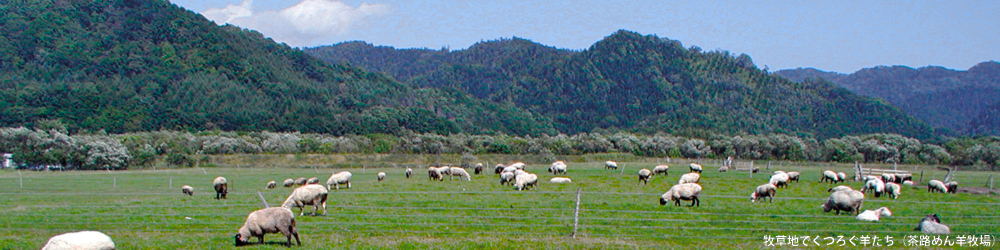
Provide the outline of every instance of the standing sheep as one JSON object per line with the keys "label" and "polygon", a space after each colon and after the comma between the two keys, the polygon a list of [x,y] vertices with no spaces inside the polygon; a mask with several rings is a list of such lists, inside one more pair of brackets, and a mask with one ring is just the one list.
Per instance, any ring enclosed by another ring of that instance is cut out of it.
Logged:
{"label": "standing sheep", "polygon": [[465,169],[457,167],[453,167],[449,170],[451,170],[451,175],[450,180],[453,180],[453,177],[458,176],[460,177],[460,180],[464,178],[465,180],[470,181],[471,181],[471,176]]}
{"label": "standing sheep", "polygon": [[950,193],[956,193],[958,189],[958,182],[954,181],[950,181],[952,182],[945,183],[945,185],[947,188],[947,192]]}
{"label": "standing sheep", "polygon": [[474,174],[479,175],[483,172],[484,165],[481,163],[477,163],[474,168]]}
{"label": "standing sheep", "polygon": [[186,185],[184,185],[180,188],[182,189],[182,193],[191,196],[193,196],[193,192],[194,190],[192,186]]}
{"label": "standing sheep", "polygon": [[306,185],[314,184],[318,184],[320,179],[317,177],[313,177],[308,179],[307,178]]}
{"label": "standing sheep", "polygon": [[338,191],[340,186],[346,184],[347,188],[351,188],[351,181],[352,173],[347,171],[343,171],[338,173],[334,174],[328,179],[326,183],[327,185],[327,189],[331,189],[331,187],[335,187]]}
{"label": "standing sheep", "polygon": [[515,178],[515,174],[512,172],[504,172],[500,174],[500,183],[501,185],[508,184],[514,184],[513,182]]}
{"label": "standing sheep", "polygon": [[887,217],[891,216],[891,212],[888,208],[884,207],[880,207],[879,209],[873,210],[866,210],[856,216],[856,219],[863,221],[868,221],[875,222],[879,221],[883,217]]}
{"label": "standing sheep", "polygon": [[326,204],[328,196],[328,189],[322,185],[314,184],[306,185],[296,188],[286,199],[282,204],[282,207],[289,209],[296,207],[300,207],[300,215],[304,215],[304,207],[310,205],[314,206],[314,215],[318,215],[321,207],[324,212],[322,214],[326,214]]}
{"label": "standing sheep", "polygon": [[214,188],[217,193],[217,195],[216,199],[220,199],[220,197],[225,200],[228,193],[228,183],[227,179],[221,176],[217,176],[213,181],[213,184]]}
{"label": "standing sheep", "polygon": [[304,177],[300,177],[296,179],[295,178],[295,182],[294,180],[295,185],[301,186],[306,184],[308,179]]}
{"label": "standing sheep", "polygon": [[496,174],[500,174],[505,167],[505,166],[501,164],[496,164],[494,168],[494,173]]}
{"label": "standing sheep", "polygon": [[437,169],[437,167],[430,166],[429,168],[428,166],[428,176],[430,180],[436,180],[440,178],[439,173]]}
{"label": "standing sheep", "polygon": [[234,237],[236,246],[248,245],[251,237],[258,237],[260,245],[264,243],[263,236],[268,233],[280,233],[287,237],[287,245],[289,248],[292,244],[291,240],[293,236],[300,247],[301,243],[295,225],[295,220],[291,210],[283,207],[272,207],[258,210],[249,214],[243,226],[238,230],[238,234]]}
{"label": "standing sheep", "polygon": [[830,170],[823,170],[820,182],[830,181],[830,183],[835,183],[840,182],[836,172],[834,172]]}
{"label": "standing sheep", "polygon": [[925,216],[919,223],[918,227],[913,230],[920,231],[926,234],[950,234],[950,228],[945,225],[940,223],[940,220],[937,214],[934,214]]}
{"label": "standing sheep", "polygon": [[843,172],[837,172],[838,181],[841,182],[845,182],[846,180],[846,174]]}
{"label": "standing sheep", "polygon": [[410,167],[406,168],[405,175],[408,180],[411,177],[412,173],[412,168],[408,168]]}
{"label": "standing sheep", "polygon": [[944,183],[938,180],[930,180],[928,183],[928,192],[936,192],[947,193],[948,189]]}
{"label": "standing sheep", "polygon": [[76,232],[66,233],[54,236],[48,240],[46,244],[42,248],[42,250],[73,250],[77,249],[98,250],[115,250],[115,244],[109,236],[103,233],[96,231],[80,231]]}
{"label": "standing sheep", "polygon": [[793,181],[798,182],[798,180],[799,182],[800,172],[794,171],[793,171],[785,173],[787,174],[789,178],[789,182]]}
{"label": "standing sheep", "polygon": [[777,187],[774,184],[768,183],[756,187],[753,192],[751,196],[751,202],[755,202],[763,198],[768,198],[768,201],[771,202],[773,201],[773,197],[775,196]]}
{"label": "standing sheep", "polygon": [[554,174],[565,174],[567,171],[568,166],[562,161],[557,161],[553,163],[552,163],[548,171]]}
{"label": "standing sheep", "polygon": [[267,183],[266,184],[266,188],[268,189],[272,189],[276,187],[277,185],[276,181],[272,180]]}
{"label": "standing sheep", "polygon": [[536,174],[532,174],[528,173],[530,174],[523,174],[515,176],[515,185],[514,183],[515,190],[517,190],[521,191],[525,190],[529,187],[533,187],[536,185],[537,181],[538,178]]}
{"label": "standing sheep", "polygon": [[859,213],[864,201],[864,193],[856,190],[849,191],[838,191],[831,194],[826,202],[822,206],[824,212],[830,212],[831,210],[835,210],[837,215],[842,211],[850,213]]}
{"label": "standing sheep", "polygon": [[658,165],[654,167],[652,171],[654,176],[655,175],[662,173],[665,175],[668,175],[669,167],[668,165]]}
{"label": "standing sheep", "polygon": [[861,192],[873,191],[876,198],[880,197],[885,191],[885,185],[884,181],[880,178],[873,178],[868,180],[861,190]]}
{"label": "standing sheep", "polygon": [[386,173],[384,172],[378,172],[377,175],[377,181],[381,182],[382,181],[385,179],[386,175]]}
{"label": "standing sheep", "polygon": [[703,167],[699,164],[693,163],[691,163],[689,164],[690,172],[702,173],[703,171]]}
{"label": "standing sheep", "polygon": [[648,180],[652,174],[652,171],[648,169],[644,168],[638,171],[638,179],[639,183],[646,184],[648,184]]}
{"label": "standing sheep", "polygon": [[290,179],[285,179],[283,182],[283,186],[286,187],[290,187],[294,185],[294,180],[289,178]]}
{"label": "standing sheep", "polygon": [[678,184],[692,183],[696,183],[700,181],[700,174],[698,173],[686,173],[681,176],[678,182]]}
{"label": "standing sheep", "polygon": [[789,176],[784,172],[780,172],[771,176],[769,180],[769,183],[774,185],[777,187],[787,187]]}
{"label": "standing sheep", "polygon": [[838,185],[838,186],[828,189],[828,192],[833,192],[844,191],[850,191],[855,190],[851,188],[851,187],[843,185]]}
{"label": "standing sheep", "polygon": [[893,199],[898,199],[898,197],[901,193],[901,187],[898,183],[890,182],[885,184],[885,192]]}
{"label": "standing sheep", "polygon": [[612,161],[606,161],[605,164],[605,169],[610,169],[617,170],[618,166],[616,162]]}
{"label": "standing sheep", "polygon": [[698,197],[702,191],[702,187],[696,183],[685,183],[683,184],[678,184],[673,186],[665,193],[660,197],[660,205],[664,205],[671,201],[675,201],[675,206],[679,206],[681,200],[691,200],[692,202],[690,206],[694,206],[696,205],[700,207],[700,201]]}

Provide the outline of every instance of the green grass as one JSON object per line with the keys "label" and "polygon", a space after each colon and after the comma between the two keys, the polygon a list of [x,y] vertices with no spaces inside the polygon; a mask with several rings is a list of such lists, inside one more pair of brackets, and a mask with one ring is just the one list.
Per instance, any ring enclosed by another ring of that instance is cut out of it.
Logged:
{"label": "green grass", "polygon": [[[620,163],[624,171],[604,170],[603,161],[593,158],[591,162],[569,162],[572,184],[548,184],[547,164],[532,164],[527,169],[541,176],[537,190],[519,192],[500,184],[493,173],[473,176],[473,181],[428,181],[425,168],[415,168],[413,179],[404,179],[404,168],[371,167],[346,169],[354,173],[352,189],[331,190],[327,215],[296,217],[304,249],[437,248],[499,249],[630,248],[654,249],[681,246],[716,248],[764,248],[764,236],[835,236],[890,235],[900,247],[905,236],[919,233],[912,230],[923,215],[937,212],[956,235],[1000,235],[1000,200],[997,196],[926,193],[926,187],[906,188],[898,200],[868,197],[864,208],[890,207],[894,215],[877,223],[860,222],[847,215],[823,214],[820,207],[833,184],[817,182],[823,168],[851,173],[850,165],[819,163],[775,163],[770,170],[802,171],[802,180],[778,191],[773,203],[749,203],[751,188],[767,181],[768,175],[743,172],[718,173],[710,162],[700,182],[704,189],[700,207],[658,205],[658,199],[687,169],[686,164],[673,162],[669,176],[655,176],[648,185],[638,185],[635,173],[639,168],[656,166],[655,159]],[[324,181],[336,169],[291,167],[247,168],[252,162],[239,168],[231,167],[110,172],[34,172],[0,171],[0,228],[0,245],[4,249],[38,249],[53,235],[78,230],[99,230],[113,237],[119,249],[233,249],[233,237],[249,212],[262,207],[258,192],[275,207],[291,192],[290,188],[263,189],[266,181],[302,177],[319,177]],[[966,186],[984,186],[992,172],[958,172],[955,178]],[[231,192],[227,200],[215,200],[210,181],[221,174],[230,180]],[[929,166],[903,166],[899,168],[924,172],[925,183],[932,175],[941,180],[944,172]],[[576,190],[582,189],[577,239],[572,238]],[[194,197],[182,195],[178,187],[188,184],[196,188]],[[284,243],[284,237],[274,233],[264,237],[268,243]],[[239,249],[286,249],[281,245],[270,244]],[[381,170],[388,173],[387,181],[377,182],[374,175]],[[860,188],[861,182],[847,182],[851,187]]]}

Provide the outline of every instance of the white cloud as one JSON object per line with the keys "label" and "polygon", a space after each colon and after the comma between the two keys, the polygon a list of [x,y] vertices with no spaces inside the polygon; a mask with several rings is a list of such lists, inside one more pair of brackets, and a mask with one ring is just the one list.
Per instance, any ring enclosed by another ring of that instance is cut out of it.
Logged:
{"label": "white cloud", "polygon": [[297,4],[281,10],[252,11],[251,6],[252,0],[246,0],[238,6],[230,4],[223,8],[214,8],[206,10],[201,14],[218,23],[227,23],[245,28],[256,30],[273,39],[280,42],[285,42],[293,46],[301,46],[334,43],[337,36],[345,34],[353,28],[357,28],[361,22],[370,17],[388,14],[391,8],[385,4],[372,4],[362,3],[357,7],[353,7],[343,2],[334,0],[303,0]]}

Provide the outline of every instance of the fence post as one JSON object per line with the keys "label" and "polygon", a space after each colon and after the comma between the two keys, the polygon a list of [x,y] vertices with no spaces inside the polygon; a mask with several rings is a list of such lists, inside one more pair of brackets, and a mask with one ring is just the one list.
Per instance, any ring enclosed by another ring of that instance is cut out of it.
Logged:
{"label": "fence post", "polygon": [[265,208],[269,208],[269,205],[263,196],[260,191],[257,191],[258,196],[261,200],[264,205]]}
{"label": "fence post", "polygon": [[173,189],[172,184],[172,177],[170,177],[169,182],[169,189]]}
{"label": "fence post", "polygon": [[923,183],[922,181],[924,173],[923,169],[920,174],[920,178],[918,180],[918,184]]}
{"label": "fence post", "polygon": [[576,206],[574,216],[574,226],[573,233],[572,235],[574,239],[576,239],[578,230],[579,214],[580,205],[581,201],[581,193],[582,189],[578,187],[578,190],[576,198]]}
{"label": "fence post", "polygon": [[23,188],[23,177],[20,170],[18,170],[19,178],[19,188]]}
{"label": "fence post", "polygon": [[116,184],[117,182],[117,177],[114,177],[113,182],[113,186],[116,190],[117,186]]}

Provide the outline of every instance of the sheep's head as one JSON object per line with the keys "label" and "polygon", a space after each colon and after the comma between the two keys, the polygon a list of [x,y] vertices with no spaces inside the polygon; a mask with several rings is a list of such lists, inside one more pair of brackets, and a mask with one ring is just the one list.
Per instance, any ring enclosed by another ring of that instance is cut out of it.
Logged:
{"label": "sheep's head", "polygon": [[659,199],[660,205],[664,205],[667,204],[668,200],[666,198],[662,197],[660,197],[660,201]]}
{"label": "sheep's head", "polygon": [[245,241],[241,234],[240,235],[239,233],[234,236],[235,242],[234,246],[242,246],[247,245],[250,243],[247,241]]}
{"label": "sheep's head", "polygon": [[753,192],[751,195],[750,200],[751,202],[755,202],[757,197],[757,192]]}

